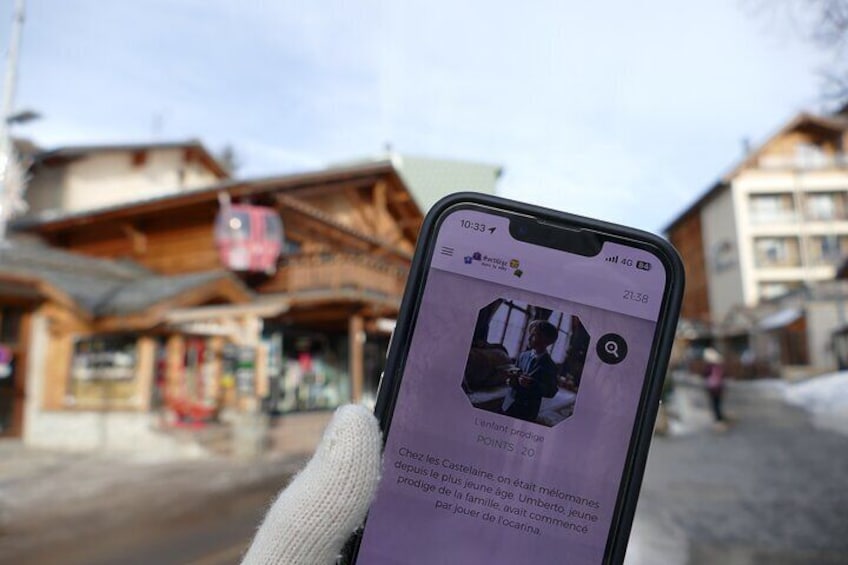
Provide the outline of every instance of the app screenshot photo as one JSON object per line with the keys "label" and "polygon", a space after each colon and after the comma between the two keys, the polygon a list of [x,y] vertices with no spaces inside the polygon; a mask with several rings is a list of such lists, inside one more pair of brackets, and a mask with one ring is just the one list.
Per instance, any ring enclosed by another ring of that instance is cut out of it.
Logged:
{"label": "app screenshot photo", "polygon": [[550,427],[558,424],[573,415],[589,344],[590,336],[576,315],[501,297],[480,309],[474,329],[474,333],[462,381],[462,387],[472,405],[476,408]]}

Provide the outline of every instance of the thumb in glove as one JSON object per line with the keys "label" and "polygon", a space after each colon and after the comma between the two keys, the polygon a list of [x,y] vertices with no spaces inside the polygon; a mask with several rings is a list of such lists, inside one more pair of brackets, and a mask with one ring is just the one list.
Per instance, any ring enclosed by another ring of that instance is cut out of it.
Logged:
{"label": "thumb in glove", "polygon": [[338,409],[327,428],[315,454],[304,469],[278,497],[266,515],[243,561],[243,565],[268,565],[273,564],[310,565],[334,563],[346,540],[363,521],[379,480],[381,457],[381,437],[377,422],[370,410],[362,406],[348,405]]}

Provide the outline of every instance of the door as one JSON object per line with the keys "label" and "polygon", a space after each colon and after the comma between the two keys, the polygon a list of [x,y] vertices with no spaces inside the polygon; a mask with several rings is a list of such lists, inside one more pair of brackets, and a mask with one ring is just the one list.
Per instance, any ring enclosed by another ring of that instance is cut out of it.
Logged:
{"label": "door", "polygon": [[22,435],[24,405],[25,396],[26,352],[23,337],[25,310],[18,306],[0,306],[0,437],[18,437]]}

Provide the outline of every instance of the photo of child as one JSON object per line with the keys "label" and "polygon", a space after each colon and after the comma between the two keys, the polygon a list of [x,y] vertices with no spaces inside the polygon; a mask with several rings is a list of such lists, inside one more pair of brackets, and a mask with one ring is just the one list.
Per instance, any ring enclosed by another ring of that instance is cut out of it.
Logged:
{"label": "photo of child", "polygon": [[476,408],[551,427],[568,418],[573,412],[589,341],[589,336],[579,319],[573,315],[503,298],[495,301],[480,310],[463,378],[462,386],[472,405]]}

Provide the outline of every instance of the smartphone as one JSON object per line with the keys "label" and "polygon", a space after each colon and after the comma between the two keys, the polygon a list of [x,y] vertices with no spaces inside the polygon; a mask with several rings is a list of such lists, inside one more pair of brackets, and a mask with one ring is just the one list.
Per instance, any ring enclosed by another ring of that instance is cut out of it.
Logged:
{"label": "smartphone", "polygon": [[461,192],[441,200],[427,215],[420,236],[375,408],[384,434],[384,468],[365,526],[349,545],[347,560],[359,564],[410,564],[621,563],[624,557],[681,302],[685,274],[676,251],[664,240],[646,232],[485,195]]}

